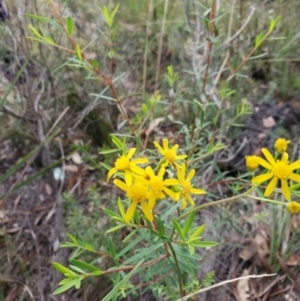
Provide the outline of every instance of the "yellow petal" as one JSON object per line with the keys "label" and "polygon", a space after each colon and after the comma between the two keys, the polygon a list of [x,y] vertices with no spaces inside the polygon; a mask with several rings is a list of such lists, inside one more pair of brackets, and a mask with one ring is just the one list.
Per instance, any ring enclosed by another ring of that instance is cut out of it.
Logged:
{"label": "yellow petal", "polygon": [[142,210],[144,214],[149,221],[152,221],[153,220],[153,216],[152,212],[148,206],[145,202],[142,202],[141,204]]}
{"label": "yellow petal", "polygon": [[131,148],[128,153],[126,157],[127,159],[128,157],[129,161],[134,154],[136,150],[136,148]]}
{"label": "yellow petal", "polygon": [[293,173],[291,173],[289,177],[289,179],[290,179],[296,182],[300,182],[300,175]]}
{"label": "yellow petal", "polygon": [[182,196],[182,204],[181,209],[185,209],[187,205],[186,198],[185,196]]}
{"label": "yellow petal", "polygon": [[125,219],[128,223],[132,218],[136,209],[137,205],[137,203],[136,202],[132,202],[129,207],[126,213],[125,218]]}
{"label": "yellow petal", "polygon": [[294,162],[289,165],[289,167],[292,171],[296,169],[300,168],[300,160],[298,160]]}
{"label": "yellow petal", "polygon": [[146,171],[142,168],[138,166],[132,165],[130,166],[130,170],[138,175],[143,176],[147,175],[146,174]]}
{"label": "yellow petal", "polygon": [[139,158],[131,160],[131,163],[136,165],[137,164],[143,164],[148,163],[148,159],[146,158]]}
{"label": "yellow petal", "polygon": [[206,191],[201,189],[193,188],[191,188],[190,191],[192,194],[206,194]]}
{"label": "yellow petal", "polygon": [[163,181],[164,185],[169,186],[174,186],[179,184],[179,181],[176,179],[167,179]]}
{"label": "yellow petal", "polygon": [[288,164],[288,157],[289,159],[288,153],[284,152],[282,156],[281,161]]}
{"label": "yellow petal", "polygon": [[163,177],[165,173],[165,168],[163,167],[161,167],[158,173],[158,177],[163,178]]}
{"label": "yellow petal", "polygon": [[181,171],[183,171],[182,167],[184,164],[184,163],[180,166],[181,165],[176,165],[177,167],[177,175],[179,182],[184,182],[184,173]]}
{"label": "yellow petal", "polygon": [[162,147],[155,141],[153,141],[154,144],[158,150],[161,154],[162,155],[164,156],[164,151]]}
{"label": "yellow petal", "polygon": [[155,174],[153,170],[149,165],[148,167],[145,168],[147,169],[145,169],[147,173],[150,177],[151,178],[155,177]]}
{"label": "yellow petal", "polygon": [[107,182],[108,182],[110,178],[111,178],[113,174],[117,172],[117,168],[113,167],[115,168],[111,168],[109,172],[108,171]]}
{"label": "yellow petal", "polygon": [[277,184],[278,180],[278,178],[276,177],[274,177],[267,186],[265,192],[264,191],[264,196],[267,197],[271,195],[275,188]]}
{"label": "yellow petal", "polygon": [[257,158],[259,164],[267,169],[271,170],[273,168],[272,165],[262,158],[260,157]]}
{"label": "yellow petal", "polygon": [[193,207],[195,206],[194,200],[192,199],[190,195],[187,196],[188,200]]}
{"label": "yellow petal", "polygon": [[187,181],[191,181],[195,174],[195,170],[193,168],[189,173],[186,179]]}
{"label": "yellow petal", "polygon": [[275,160],[272,155],[269,151],[268,149],[264,148],[262,148],[262,151],[264,155],[270,164],[273,166],[276,164]]}
{"label": "yellow petal", "polygon": [[150,192],[148,196],[148,205],[151,210],[154,208],[156,200],[156,195],[152,192]]}
{"label": "yellow petal", "polygon": [[290,201],[291,199],[290,191],[286,180],[281,180],[281,188],[283,192],[283,194],[287,201]]}
{"label": "yellow petal", "polygon": [[163,146],[164,150],[168,150],[169,148],[168,143],[168,139],[163,139]]}
{"label": "yellow petal", "polygon": [[254,177],[251,181],[252,184],[259,184],[272,178],[273,177],[273,173],[266,173],[268,174],[264,174]]}
{"label": "yellow petal", "polygon": [[171,197],[174,201],[178,201],[179,197],[180,197],[180,193],[176,193],[174,192],[170,189],[166,187],[165,188],[164,186],[163,191]]}
{"label": "yellow petal", "polygon": [[113,182],[117,187],[126,192],[127,192],[129,187],[123,182],[118,179],[115,179]]}
{"label": "yellow petal", "polygon": [[177,150],[179,146],[180,145],[176,144],[170,149],[176,153]]}
{"label": "yellow petal", "polygon": [[129,186],[133,185],[132,184],[132,175],[130,171],[129,170],[125,170],[124,173],[125,179],[125,183]]}
{"label": "yellow petal", "polygon": [[176,155],[176,160],[181,160],[186,158],[188,156],[186,155],[178,155],[177,157]]}

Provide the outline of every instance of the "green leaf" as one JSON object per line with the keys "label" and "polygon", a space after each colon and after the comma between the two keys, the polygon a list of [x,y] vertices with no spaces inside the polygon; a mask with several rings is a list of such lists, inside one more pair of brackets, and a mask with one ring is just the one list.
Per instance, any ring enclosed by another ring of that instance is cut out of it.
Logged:
{"label": "green leaf", "polygon": [[161,220],[157,215],[155,218],[155,219],[157,223],[158,229],[159,237],[164,237],[165,233],[164,225],[163,224]]}
{"label": "green leaf", "polygon": [[188,233],[193,223],[195,216],[196,212],[195,211],[191,213],[188,218],[183,230],[185,236],[185,238]]}
{"label": "green leaf", "polygon": [[50,45],[56,45],[56,44],[52,38],[50,37],[52,36],[50,36],[46,34],[45,33],[44,38]]}
{"label": "green leaf", "polygon": [[195,248],[192,244],[188,244],[189,251],[192,256],[195,252]]}
{"label": "green leaf", "polygon": [[43,39],[42,35],[38,32],[36,28],[35,29],[32,25],[28,24],[30,25],[28,26],[31,31],[38,37],[43,40]]}
{"label": "green leaf", "polygon": [[116,285],[115,286],[102,300],[103,301],[107,301],[112,300],[113,297],[117,295],[120,289],[131,277],[138,269],[143,262],[144,261],[140,261],[135,267]]}
{"label": "green leaf", "polygon": [[219,244],[217,242],[207,241],[190,241],[190,244],[196,247],[200,247],[202,248],[209,247],[213,247]]}
{"label": "green leaf", "polygon": [[98,62],[94,59],[92,59],[91,62],[94,68],[98,68]]}
{"label": "green leaf", "polygon": [[[121,224],[123,225],[119,225],[111,228],[106,231],[105,233],[108,233],[106,234],[114,232],[123,228],[127,225],[125,224]],[[118,221],[122,220],[120,219],[121,220],[116,220]]]}
{"label": "green leaf", "polygon": [[74,244],[70,242],[65,242],[67,243],[60,244],[61,249],[62,248],[77,247],[79,246],[76,244]]}
{"label": "green leaf", "polygon": [[52,262],[53,267],[58,271],[64,274],[70,273],[70,274],[75,276],[77,274],[73,272],[69,269],[59,263],[55,262]]}
{"label": "green leaf", "polygon": [[204,224],[198,228],[190,237],[190,239],[192,239],[198,237],[202,234],[205,229],[206,225],[205,227],[205,224]]}
{"label": "green leaf", "polygon": [[262,42],[264,35],[263,31],[262,33],[261,33],[256,36],[255,43],[255,48],[259,47]]}
{"label": "green leaf", "polygon": [[67,17],[66,21],[67,31],[69,36],[71,36],[73,31],[73,20],[70,16],[68,17]]}
{"label": "green leaf", "polygon": [[78,289],[80,288],[81,284],[81,282],[83,278],[80,277],[76,279],[75,288]]}
{"label": "green leaf", "polygon": [[86,274],[86,272],[79,268],[73,265],[70,265],[70,268],[76,272],[80,273],[81,274]]}
{"label": "green leaf", "polygon": [[111,256],[112,254],[113,259],[115,259],[117,255],[117,253],[116,253],[114,245],[112,240],[110,236],[108,239],[108,244],[110,252]]}
{"label": "green leaf", "polygon": [[99,152],[99,154],[100,154],[104,155],[113,153],[118,152],[121,150],[119,149],[111,149],[107,150],[104,150]]}
{"label": "green leaf", "polygon": [[186,240],[184,233],[179,224],[173,217],[172,220],[174,226],[177,231],[177,232],[183,241],[187,241]]}
{"label": "green leaf", "polygon": [[103,166],[105,169],[110,170],[111,168],[112,167],[102,162],[100,162],[101,166]]}
{"label": "green leaf", "polygon": [[102,210],[109,216],[113,218],[113,217],[117,217],[117,218],[121,219],[121,216],[120,216],[113,211],[109,209],[105,208]]}
{"label": "green leaf", "polygon": [[69,233],[67,233],[67,236],[73,243],[78,245],[78,242],[74,236]]}
{"label": "green leaf", "polygon": [[125,214],[126,216],[125,212],[122,200],[119,198],[118,199],[118,204],[119,212],[120,212],[123,219],[125,220]]}
{"label": "green leaf", "polygon": [[73,265],[86,270],[89,272],[93,272],[95,271],[103,273],[101,270],[93,265],[83,262],[79,260],[73,259],[70,260],[70,261]]}
{"label": "green leaf", "polygon": [[60,294],[61,293],[69,289],[74,286],[75,286],[75,285],[77,281],[77,279],[73,279],[73,280],[68,283],[67,283],[54,291],[53,294],[54,295]]}
{"label": "green leaf", "polygon": [[111,60],[114,56],[114,52],[115,53],[113,49],[111,49],[108,54],[108,56]]}
{"label": "green leaf", "polygon": [[113,27],[112,26],[112,20],[109,12],[107,7],[104,5],[102,9],[100,8],[99,8],[102,13],[109,28]]}
{"label": "green leaf", "polygon": [[122,141],[114,135],[112,134],[108,135],[111,137],[112,141],[118,148],[122,150],[124,147],[124,145]]}
{"label": "green leaf", "polygon": [[76,52],[77,55],[80,61],[82,61],[82,55],[80,47],[78,43],[77,43],[75,48]]}
{"label": "green leaf", "polygon": [[120,4],[121,3],[117,4],[117,5],[112,13],[112,19],[114,19],[115,15],[117,12],[119,8]]}
{"label": "green leaf", "polygon": [[95,271],[91,273],[93,274],[92,275],[98,276],[103,274],[103,272],[101,271]]}

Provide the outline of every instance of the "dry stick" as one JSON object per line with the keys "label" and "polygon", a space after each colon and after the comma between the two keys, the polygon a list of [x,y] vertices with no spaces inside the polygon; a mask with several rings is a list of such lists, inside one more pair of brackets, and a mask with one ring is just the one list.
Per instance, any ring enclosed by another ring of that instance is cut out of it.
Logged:
{"label": "dry stick", "polygon": [[68,111],[69,107],[67,107],[61,114],[54,123],[53,125],[47,133],[44,140],[41,142],[40,143],[37,149],[35,154],[28,160],[26,165],[20,175],[16,182],[12,185],[8,191],[0,204],[0,209],[4,209],[3,208],[8,198],[11,194],[16,186],[18,185],[20,181],[23,177],[26,171],[35,159],[37,156],[40,150],[43,146],[44,145],[46,140],[53,131],[59,122],[66,113]]}
{"label": "dry stick", "polygon": [[157,90],[159,75],[160,71],[161,55],[162,51],[163,37],[165,30],[166,17],[168,9],[169,1],[170,0],[165,0],[164,11],[162,23],[160,35],[159,46],[157,58],[157,64],[155,80],[155,90]]}
{"label": "dry stick", "polygon": [[200,290],[194,293],[192,293],[182,298],[175,301],[185,301],[194,296],[201,293],[218,287],[224,285],[240,280],[245,280],[249,279],[256,278],[268,277],[278,275],[276,274],[264,274],[260,275],[252,275],[246,276],[224,281],[211,286]]}
{"label": "dry stick", "polygon": [[[125,110],[116,91],[112,80],[108,77],[105,74],[102,70],[92,64],[92,60],[87,58],[84,53],[80,50],[81,55],[82,57],[89,65],[100,77],[99,79],[103,82],[110,88],[115,99],[118,105],[120,111],[123,117],[127,122],[130,129],[132,135],[136,138],[137,138],[135,131],[131,122],[127,115]],[[50,2],[51,7],[54,14],[60,25],[64,31],[74,48],[76,48],[77,43],[76,43],[74,39],[69,35],[67,30],[59,15],[52,2]]]}

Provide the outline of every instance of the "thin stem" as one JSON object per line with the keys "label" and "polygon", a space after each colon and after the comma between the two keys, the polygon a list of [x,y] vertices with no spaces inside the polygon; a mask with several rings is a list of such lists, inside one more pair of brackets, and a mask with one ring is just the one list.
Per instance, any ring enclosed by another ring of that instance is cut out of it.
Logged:
{"label": "thin stem", "polygon": [[179,284],[180,292],[182,298],[184,297],[183,282],[181,275],[181,274],[178,261],[176,254],[171,243],[168,243],[168,245],[170,249],[174,259],[176,265],[178,276],[178,280]]}
{"label": "thin stem", "polygon": [[256,186],[254,186],[250,188],[250,189],[243,193],[238,195],[221,200],[217,201],[210,202],[196,207],[182,215],[176,220],[179,221],[185,217],[190,215],[193,212],[199,211],[205,208],[218,205],[221,204],[234,201],[240,198],[241,197],[248,196],[252,191],[256,189]]}

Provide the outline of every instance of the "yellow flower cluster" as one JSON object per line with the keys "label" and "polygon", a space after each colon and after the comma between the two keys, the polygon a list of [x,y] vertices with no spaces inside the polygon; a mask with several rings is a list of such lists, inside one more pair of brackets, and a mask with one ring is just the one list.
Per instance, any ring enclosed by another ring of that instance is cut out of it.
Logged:
{"label": "yellow flower cluster", "polygon": [[270,181],[265,190],[264,195],[265,197],[269,197],[275,189],[279,180],[281,183],[281,188],[284,196],[287,201],[291,201],[291,197],[289,185],[289,181],[291,180],[296,182],[300,182],[300,175],[294,172],[295,170],[300,168],[300,160],[290,163],[288,159],[288,153],[285,152],[290,141],[286,140],[282,138],[278,138],[274,145],[275,149],[280,155],[275,159],[272,155],[268,149],[264,148],[261,150],[267,160],[257,156],[246,156],[246,164],[248,168],[251,172],[255,171],[259,165],[267,169],[267,172],[260,175],[254,177],[251,182],[253,184],[260,184],[266,181],[270,180]]}
{"label": "yellow flower cluster", "polygon": [[[195,174],[195,170],[193,168],[186,177],[186,163],[179,164],[178,161],[186,158],[186,155],[177,155],[178,143],[170,149],[168,139],[164,139],[162,147],[154,140],[154,144],[162,156],[162,164],[157,167],[158,171],[157,173],[149,166],[143,168],[136,165],[148,163],[148,159],[144,158],[132,159],[136,149],[132,147],[127,154],[121,156],[115,161],[114,166],[108,173],[107,182],[114,175],[123,175],[125,182],[118,179],[114,179],[113,183],[119,188],[125,192],[131,203],[125,215],[125,220],[130,221],[134,214],[138,205],[140,205],[142,212],[149,221],[153,221],[153,209],[157,201],[167,196],[171,197],[174,201],[182,200],[182,209],[186,208],[188,200],[191,205],[194,206],[194,202],[190,194],[205,194],[206,192],[201,189],[194,188],[191,182]],[[166,169],[169,165],[173,169],[175,164],[177,171],[177,178],[166,178]]]}

